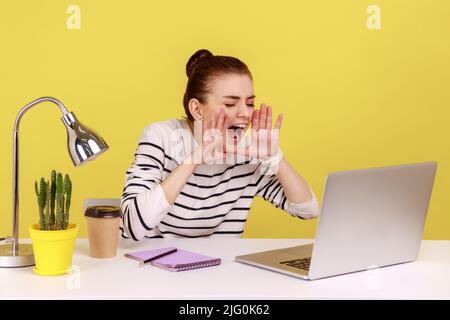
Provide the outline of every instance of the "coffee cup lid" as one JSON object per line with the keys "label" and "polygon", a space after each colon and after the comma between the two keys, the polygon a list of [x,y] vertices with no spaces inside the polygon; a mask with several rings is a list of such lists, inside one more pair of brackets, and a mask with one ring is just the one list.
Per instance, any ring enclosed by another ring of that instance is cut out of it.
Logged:
{"label": "coffee cup lid", "polygon": [[85,216],[95,218],[114,218],[119,217],[121,216],[121,212],[120,207],[114,206],[110,206],[100,205],[98,206],[91,206],[86,208],[85,212]]}

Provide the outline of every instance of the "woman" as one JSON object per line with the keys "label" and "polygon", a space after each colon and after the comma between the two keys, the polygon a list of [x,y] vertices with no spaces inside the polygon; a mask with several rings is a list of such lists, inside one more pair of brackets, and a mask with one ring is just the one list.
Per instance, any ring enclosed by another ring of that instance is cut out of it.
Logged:
{"label": "woman", "polygon": [[[259,196],[292,215],[305,220],[318,217],[318,204],[314,193],[306,181],[292,168],[284,157],[278,145],[278,132],[282,122],[282,115],[278,116],[276,123],[272,128],[272,111],[270,106],[262,104],[259,110],[254,110],[254,100],[252,76],[246,65],[237,58],[225,56],[215,56],[207,50],[202,49],[196,52],[189,60],[186,67],[188,81],[183,103],[187,118],[157,122],[146,127],[140,138],[134,162],[126,173],[126,183],[121,201],[123,215],[122,236],[138,240],[145,238],[176,236],[187,237],[205,237],[213,235],[240,236],[243,232],[253,198]],[[246,138],[245,134],[251,131],[251,138]]]}

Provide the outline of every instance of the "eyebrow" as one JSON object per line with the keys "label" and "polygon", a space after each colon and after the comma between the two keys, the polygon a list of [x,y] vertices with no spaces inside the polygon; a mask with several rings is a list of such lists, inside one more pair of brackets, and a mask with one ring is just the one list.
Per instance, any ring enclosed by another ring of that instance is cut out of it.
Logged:
{"label": "eyebrow", "polygon": [[[229,95],[225,96],[222,97],[226,98],[230,98],[239,100],[240,98],[239,96]],[[248,97],[246,98],[248,99],[255,98],[255,95],[253,95]]]}

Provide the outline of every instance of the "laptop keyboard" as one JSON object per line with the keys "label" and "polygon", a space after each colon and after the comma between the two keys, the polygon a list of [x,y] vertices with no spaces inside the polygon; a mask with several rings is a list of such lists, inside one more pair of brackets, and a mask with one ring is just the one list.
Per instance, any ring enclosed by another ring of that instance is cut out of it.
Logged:
{"label": "laptop keyboard", "polygon": [[280,264],[284,264],[292,267],[309,271],[310,261],[311,263],[311,257],[306,257],[308,258],[304,258],[291,260],[280,262]]}

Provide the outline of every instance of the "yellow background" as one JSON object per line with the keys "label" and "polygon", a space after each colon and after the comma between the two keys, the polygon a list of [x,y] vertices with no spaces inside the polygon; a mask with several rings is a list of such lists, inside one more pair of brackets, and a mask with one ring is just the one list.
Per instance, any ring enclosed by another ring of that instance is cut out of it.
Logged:
{"label": "yellow background", "polygon": [[[438,161],[438,170],[424,234],[424,239],[450,239],[449,197],[450,181],[450,1],[406,1],[244,1],[240,0],[216,1],[118,1],[2,1],[0,8],[0,111],[0,178],[0,235],[11,235],[12,163],[12,133],[15,116],[22,106],[34,99],[46,95],[57,97],[85,123],[100,132],[112,149],[87,166],[74,169],[66,151],[66,134],[57,108],[47,102],[26,113],[21,126],[21,237],[28,237],[27,226],[39,220],[33,186],[34,180],[48,175],[53,168],[71,175],[74,185],[72,220],[80,225],[80,236],[87,235],[82,209],[84,198],[120,197],[127,168],[132,161],[138,138],[143,128],[151,122],[183,116],[182,99],[186,85],[185,64],[197,49],[206,48],[216,54],[235,56],[246,62],[253,74],[257,106],[264,101],[286,116],[281,135],[281,145],[287,158],[310,183],[321,200],[325,175],[332,171],[434,160]],[[291,217],[260,199],[255,199],[245,231],[245,237],[313,237],[317,221],[303,221]],[[81,8],[81,30],[69,30],[66,26],[67,8],[72,3]],[[381,7],[381,30],[368,30],[366,9],[371,3]]]}

